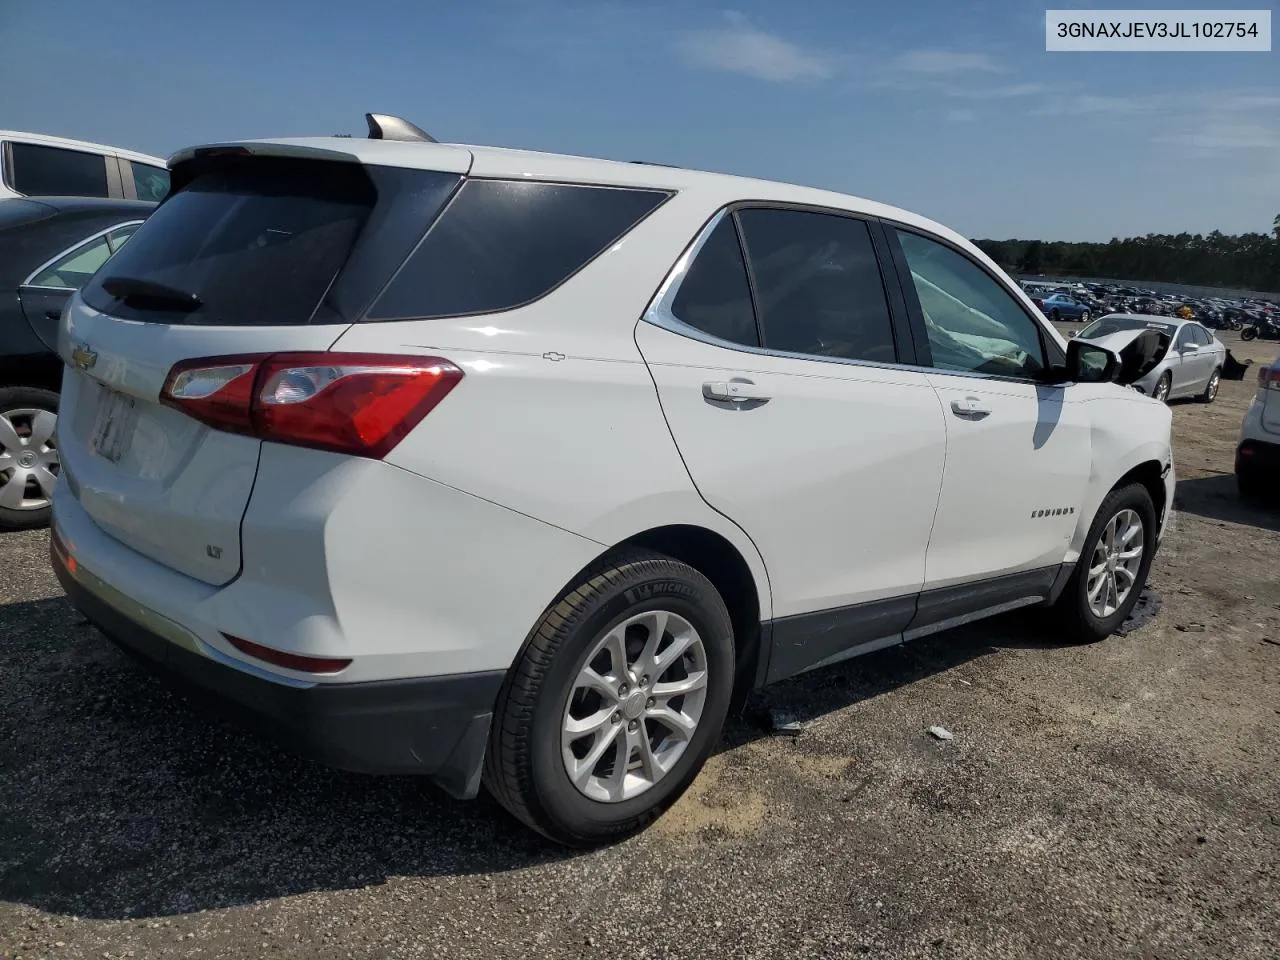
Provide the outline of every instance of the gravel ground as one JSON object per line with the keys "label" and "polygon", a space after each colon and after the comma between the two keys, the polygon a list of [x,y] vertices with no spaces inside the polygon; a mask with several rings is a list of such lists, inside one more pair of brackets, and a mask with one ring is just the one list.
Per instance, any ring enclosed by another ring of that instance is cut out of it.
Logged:
{"label": "gravel ground", "polygon": [[[48,569],[46,532],[0,535],[0,957],[568,957],[605,954],[656,957],[1099,958],[1280,957],[1280,512],[1241,505],[1230,476],[1233,441],[1254,383],[1225,383],[1218,404],[1175,404],[1179,512],[1151,576],[1162,605],[1152,623],[1082,649],[1051,646],[1033,617],[1007,617],[864,658],[773,688],[764,705],[793,711],[809,723],[797,737],[770,736],[740,720],[688,795],[646,834],[610,849],[572,856],[531,837],[486,800],[458,804],[421,783],[341,775],[297,760],[189,706],[116,652],[68,607]],[[1238,356],[1268,359],[1275,348],[1225,337]],[[950,743],[927,735],[935,723],[954,732]]]}

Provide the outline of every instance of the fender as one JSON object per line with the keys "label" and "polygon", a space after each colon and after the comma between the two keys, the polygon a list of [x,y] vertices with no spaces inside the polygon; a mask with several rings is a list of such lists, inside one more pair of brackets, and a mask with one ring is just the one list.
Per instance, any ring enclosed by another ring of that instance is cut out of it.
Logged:
{"label": "fender", "polygon": [[1089,480],[1065,561],[1070,563],[1078,560],[1087,533],[1103,500],[1123,476],[1144,463],[1171,464],[1171,434],[1172,414],[1167,406],[1122,387],[1109,387],[1106,394],[1086,402],[1091,424],[1091,467]]}

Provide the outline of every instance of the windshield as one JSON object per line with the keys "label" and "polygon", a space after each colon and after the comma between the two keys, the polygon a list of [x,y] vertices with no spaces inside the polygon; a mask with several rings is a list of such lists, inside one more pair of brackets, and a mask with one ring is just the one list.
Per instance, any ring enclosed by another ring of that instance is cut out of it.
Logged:
{"label": "windshield", "polygon": [[1175,331],[1175,325],[1147,319],[1134,317],[1112,316],[1100,318],[1082,330],[1078,336],[1087,339],[1102,337],[1121,332],[1151,328],[1160,330],[1172,336]]}

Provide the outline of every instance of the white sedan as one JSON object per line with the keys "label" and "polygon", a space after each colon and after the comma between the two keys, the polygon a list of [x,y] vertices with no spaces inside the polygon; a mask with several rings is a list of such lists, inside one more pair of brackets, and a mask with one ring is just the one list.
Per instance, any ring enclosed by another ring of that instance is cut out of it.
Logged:
{"label": "white sedan", "polygon": [[1194,396],[1207,403],[1216,399],[1227,354],[1226,347],[1207,329],[1194,321],[1134,314],[1111,314],[1095,321],[1076,335],[1080,339],[1101,343],[1114,335],[1136,330],[1153,329],[1160,333],[1160,347],[1150,359],[1140,378],[1132,384],[1137,389],[1161,401],[1184,397]]}

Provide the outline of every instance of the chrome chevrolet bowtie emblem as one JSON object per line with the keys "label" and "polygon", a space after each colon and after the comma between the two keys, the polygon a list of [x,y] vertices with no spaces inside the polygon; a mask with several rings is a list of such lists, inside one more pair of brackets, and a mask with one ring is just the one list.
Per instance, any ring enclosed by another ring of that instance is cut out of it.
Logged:
{"label": "chrome chevrolet bowtie emblem", "polygon": [[95,365],[98,358],[98,354],[87,347],[75,347],[71,353],[71,359],[74,366],[79,369],[83,370],[87,370],[91,368]]}

